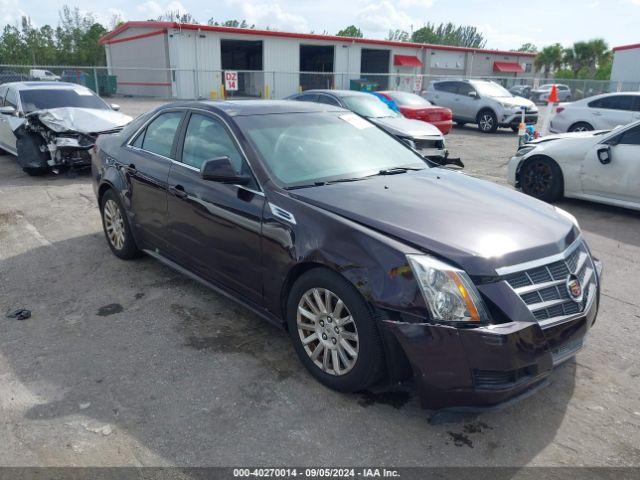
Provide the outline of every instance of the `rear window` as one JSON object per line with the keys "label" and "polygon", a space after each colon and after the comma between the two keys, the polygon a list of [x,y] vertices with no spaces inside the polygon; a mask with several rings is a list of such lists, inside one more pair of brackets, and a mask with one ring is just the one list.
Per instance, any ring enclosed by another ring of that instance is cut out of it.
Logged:
{"label": "rear window", "polygon": [[66,107],[71,107],[109,110],[107,104],[98,97],[89,89],[82,87],[77,88],[63,89],[34,89],[24,90],[20,92],[22,103],[23,111],[27,113],[39,110]]}

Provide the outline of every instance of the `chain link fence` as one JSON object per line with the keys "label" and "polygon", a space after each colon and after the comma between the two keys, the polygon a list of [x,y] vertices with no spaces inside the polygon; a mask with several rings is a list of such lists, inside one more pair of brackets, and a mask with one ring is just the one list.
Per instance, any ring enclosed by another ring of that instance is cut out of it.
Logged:
{"label": "chain link fence", "polygon": [[[422,74],[311,72],[281,72],[250,70],[234,71],[236,80],[230,88],[225,88],[225,72],[220,70],[176,69],[157,69],[133,67],[107,67],[44,65],[0,65],[0,84],[9,82],[33,80],[46,81],[64,81],[84,85],[102,96],[126,96],[165,99],[184,99],[259,98],[280,99],[301,91],[312,89],[337,89],[371,91],[390,89],[418,93],[427,89],[430,82],[447,79],[459,79],[464,77]],[[569,86],[571,100],[576,100],[603,93],[621,91],[640,91],[640,82],[617,82],[602,80],[576,79],[528,78],[495,76],[469,78],[495,81],[518,95],[530,97],[532,91],[543,85],[555,83]]]}

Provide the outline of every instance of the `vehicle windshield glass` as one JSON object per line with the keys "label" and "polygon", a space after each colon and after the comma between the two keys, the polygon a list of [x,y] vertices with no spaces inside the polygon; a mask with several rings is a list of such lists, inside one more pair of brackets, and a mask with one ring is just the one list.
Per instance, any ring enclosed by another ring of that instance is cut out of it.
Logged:
{"label": "vehicle windshield glass", "polygon": [[425,168],[430,167],[420,156],[366,120],[352,113],[305,113],[244,116],[235,117],[237,122],[261,156],[276,183],[284,187],[290,187],[345,179],[360,178],[375,174],[382,170],[402,167],[415,168]]}
{"label": "vehicle windshield glass", "polygon": [[512,97],[513,95],[503,87],[495,83],[489,82],[476,82],[478,83],[473,83],[473,87],[478,91],[481,96],[490,97]]}
{"label": "vehicle windshield glass", "polygon": [[394,111],[381,100],[372,95],[354,95],[352,96],[346,96],[342,98],[348,109],[362,116],[370,118],[396,117],[400,115]]}
{"label": "vehicle windshield glass", "polygon": [[395,102],[399,105],[406,106],[430,106],[431,103],[418,95],[410,93],[404,92],[390,92],[386,94]]}
{"label": "vehicle windshield glass", "polygon": [[96,109],[109,110],[107,104],[89,90],[83,87],[78,88],[60,89],[34,89],[24,90],[20,92],[23,110],[26,114],[37,110],[50,109],[64,107],[75,107]]}

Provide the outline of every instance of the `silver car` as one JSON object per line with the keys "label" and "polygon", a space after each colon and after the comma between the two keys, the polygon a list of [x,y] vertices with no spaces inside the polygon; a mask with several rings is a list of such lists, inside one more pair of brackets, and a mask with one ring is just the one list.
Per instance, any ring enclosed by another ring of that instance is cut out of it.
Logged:
{"label": "silver car", "polygon": [[517,132],[523,109],[525,113],[525,124],[536,124],[538,119],[538,110],[534,103],[524,98],[515,96],[495,82],[479,80],[445,80],[431,82],[426,92],[426,98],[434,104],[450,108],[453,113],[453,119],[459,126],[468,123],[476,123],[481,132],[491,133],[496,131],[498,127],[508,127]]}
{"label": "silver car", "polygon": [[[554,84],[544,84],[535,89],[530,92],[530,99],[537,104],[543,104],[547,103],[551,90]],[[557,89],[558,101],[561,102],[567,102],[572,101],[572,95],[570,87],[564,84],[555,84]]]}
{"label": "silver car", "polygon": [[550,131],[554,133],[573,132],[610,129],[620,125],[625,125],[640,119],[640,92],[618,92],[598,95],[570,103],[560,104],[556,109],[556,114],[551,118]]}

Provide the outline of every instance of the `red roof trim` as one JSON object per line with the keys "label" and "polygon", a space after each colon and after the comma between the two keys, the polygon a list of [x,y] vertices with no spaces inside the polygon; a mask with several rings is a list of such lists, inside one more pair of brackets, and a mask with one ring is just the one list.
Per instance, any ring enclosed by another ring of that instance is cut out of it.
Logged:
{"label": "red roof trim", "polygon": [[516,62],[507,62],[495,61],[493,65],[493,72],[512,73],[522,73],[525,71],[520,64]]}
{"label": "red roof trim", "polygon": [[165,28],[160,30],[155,30],[150,32],[137,35],[128,37],[114,39],[103,41],[101,39],[100,43],[105,44],[112,44],[131,41],[158,35],[162,35],[166,33]]}
{"label": "red roof trim", "polygon": [[420,67],[424,64],[415,56],[405,55],[394,55],[394,66],[418,67]]}
{"label": "red roof trim", "polygon": [[628,50],[640,48],[640,43],[636,44],[632,44],[615,47],[612,50],[615,52],[623,50]]}
{"label": "red roof trim", "polygon": [[536,57],[535,53],[509,51],[501,50],[479,49],[464,47],[428,44],[370,39],[334,36],[266,30],[250,29],[189,24],[181,24],[173,22],[143,21],[131,21],[123,24],[101,37],[100,43],[105,44],[112,38],[128,28],[138,27],[211,31],[238,34],[314,40],[334,41],[338,42],[390,46],[421,49],[427,48],[436,50],[468,52],[490,54],[506,55],[522,57]]}

